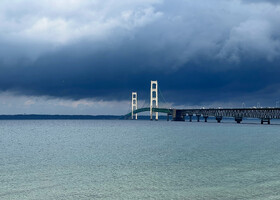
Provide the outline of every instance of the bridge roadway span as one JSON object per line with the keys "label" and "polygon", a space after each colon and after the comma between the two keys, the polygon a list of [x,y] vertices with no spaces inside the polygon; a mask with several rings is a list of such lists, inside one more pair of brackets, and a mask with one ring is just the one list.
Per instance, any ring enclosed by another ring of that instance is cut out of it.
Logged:
{"label": "bridge roadway span", "polygon": [[[163,108],[153,108],[153,112],[156,112],[163,113],[167,114],[167,120],[169,120],[169,116],[172,116],[172,120],[175,121],[185,121],[185,117],[188,116],[191,123],[193,117],[196,116],[198,122],[202,116],[203,119],[204,117],[204,121],[207,122],[208,117],[215,117],[218,123],[220,123],[224,116],[225,117],[230,117],[234,118],[237,123],[241,122],[243,118],[256,118],[261,119],[261,123],[263,124],[265,122],[269,124],[271,119],[280,119],[280,108],[223,108],[219,109],[215,108],[201,109],[175,109],[169,108],[171,109]],[[134,111],[134,114],[150,111],[150,108],[142,108]],[[129,113],[123,117],[127,119],[131,117],[131,113]]]}

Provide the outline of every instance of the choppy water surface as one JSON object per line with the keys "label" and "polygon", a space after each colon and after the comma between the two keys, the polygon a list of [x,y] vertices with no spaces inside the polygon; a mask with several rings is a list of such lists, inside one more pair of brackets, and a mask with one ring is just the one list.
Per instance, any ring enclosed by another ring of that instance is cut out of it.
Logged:
{"label": "choppy water surface", "polygon": [[104,199],[247,199],[280,199],[280,125],[238,124],[231,123],[188,123],[137,121],[61,121],[0,121],[0,200],[51,199],[55,200]]}

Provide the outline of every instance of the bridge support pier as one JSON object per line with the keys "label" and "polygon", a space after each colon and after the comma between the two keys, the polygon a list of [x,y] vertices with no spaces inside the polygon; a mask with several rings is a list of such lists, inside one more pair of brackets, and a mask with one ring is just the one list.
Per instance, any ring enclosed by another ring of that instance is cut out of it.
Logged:
{"label": "bridge support pier", "polygon": [[189,122],[192,122],[192,119],[193,115],[192,114],[188,114],[189,118]]}
{"label": "bridge support pier", "polygon": [[197,122],[200,122],[200,119],[201,115],[196,115],[197,119]]}
{"label": "bridge support pier", "polygon": [[241,117],[235,117],[235,121],[239,124],[242,122],[243,118]]}
{"label": "bridge support pier", "polygon": [[221,123],[222,117],[223,116],[216,116],[216,119],[218,123]]}
{"label": "bridge support pier", "polygon": [[205,121],[206,123],[208,119],[208,116],[203,116],[203,117]]}
{"label": "bridge support pier", "polygon": [[261,124],[264,124],[264,122],[267,122],[265,123],[270,124],[270,118],[262,118],[261,120]]}
{"label": "bridge support pier", "polygon": [[185,121],[185,115],[186,115],[183,111],[174,109],[173,112],[172,117],[172,121]]}

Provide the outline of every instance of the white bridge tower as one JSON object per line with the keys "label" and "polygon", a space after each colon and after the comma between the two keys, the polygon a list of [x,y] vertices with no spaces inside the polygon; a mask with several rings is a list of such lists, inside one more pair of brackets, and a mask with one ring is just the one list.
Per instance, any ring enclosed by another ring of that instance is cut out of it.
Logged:
{"label": "white bridge tower", "polygon": [[137,119],[137,114],[134,114],[134,111],[138,109],[137,100],[137,92],[132,92],[132,107],[131,118],[133,121],[134,117],[135,116],[136,121],[138,118]]}
{"label": "white bridge tower", "polygon": [[[153,120],[153,110],[151,109],[155,108],[158,108],[158,82],[156,81],[151,81],[151,87],[150,102],[150,119]],[[156,120],[158,120],[158,112],[156,112]]]}

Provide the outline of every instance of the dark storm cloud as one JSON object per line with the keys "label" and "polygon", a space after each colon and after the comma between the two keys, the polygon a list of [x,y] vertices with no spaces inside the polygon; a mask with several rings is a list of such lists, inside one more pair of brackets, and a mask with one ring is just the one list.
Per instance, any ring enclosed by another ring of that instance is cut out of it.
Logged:
{"label": "dark storm cloud", "polygon": [[[145,51],[138,50],[134,52],[130,49],[121,49],[121,51],[117,50],[96,53],[92,55],[83,56],[81,59],[71,58],[72,52],[61,54],[46,56],[37,60],[33,65],[27,65],[20,68],[8,68],[1,74],[0,81],[2,89],[7,90],[11,89],[29,95],[46,95],[64,98],[78,99],[83,98],[93,98],[109,100],[125,100],[130,98],[130,91],[138,91],[140,99],[148,99],[149,95],[149,80],[158,80],[165,99],[170,102],[174,102],[178,104],[188,103],[195,104],[199,102],[230,101],[234,100],[239,101],[249,101],[253,98],[270,98],[274,95],[279,95],[277,88],[280,84],[279,78],[280,70],[278,65],[279,59],[273,63],[266,61],[258,61],[235,65],[231,66],[227,63],[222,62],[218,63],[212,63],[202,58],[197,58],[198,61],[189,63],[178,69],[172,69],[165,71],[169,68],[152,68],[154,64],[147,64],[147,60],[152,59],[156,56],[162,56],[163,52],[159,52],[160,55],[146,55]],[[230,68],[226,70],[212,70],[206,67],[214,65],[217,69],[226,65]]]}
{"label": "dark storm cloud", "polygon": [[[37,96],[48,96],[73,99],[92,98],[107,100],[129,100],[131,91],[138,91],[140,99],[148,99],[149,93],[149,80],[158,80],[162,91],[167,101],[177,104],[198,104],[215,102],[246,101],[250,102],[261,100],[270,103],[279,97],[280,51],[279,6],[275,4],[255,5],[244,3],[246,1],[224,1],[218,0],[210,2],[200,1],[181,1],[177,0],[172,2],[150,1],[131,3],[121,3],[112,10],[101,12],[106,21],[93,17],[91,21],[86,18],[94,15],[79,16],[68,20],[71,12],[82,12],[88,5],[72,5],[72,10],[58,10],[60,15],[55,12],[47,13],[48,18],[44,17],[38,19],[30,17],[33,23],[25,25],[29,28],[19,28],[21,24],[13,25],[7,16],[16,15],[16,12],[10,12],[4,16],[6,24],[0,26],[12,30],[16,27],[20,29],[15,35],[8,35],[1,31],[0,56],[1,60],[0,89],[4,91],[14,91],[21,94]],[[33,13],[29,10],[21,12]],[[98,6],[102,8],[101,2]]]}

